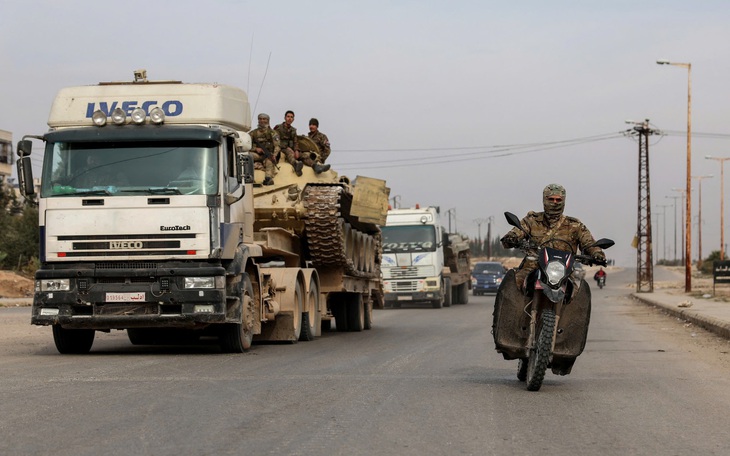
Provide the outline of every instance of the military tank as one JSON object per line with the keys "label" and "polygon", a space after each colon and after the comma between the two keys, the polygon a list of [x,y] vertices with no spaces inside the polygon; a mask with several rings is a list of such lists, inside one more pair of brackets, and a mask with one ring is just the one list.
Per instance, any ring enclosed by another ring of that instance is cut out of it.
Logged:
{"label": "military tank", "polygon": [[[387,215],[389,191],[382,180],[360,176],[352,180],[331,170],[316,174],[310,166],[304,166],[301,177],[297,175],[282,153],[279,158],[273,185],[262,185],[265,176],[263,169],[254,169],[254,233],[261,233],[268,229],[284,229],[296,235],[301,241],[299,266],[313,266],[318,272],[321,284],[320,290],[326,298],[327,312],[322,312],[323,327],[328,326],[330,317],[335,317],[338,330],[347,326],[344,322],[353,320],[343,315],[338,318],[339,307],[337,303],[344,294],[361,294],[365,304],[365,320],[370,320],[371,307],[383,307],[383,298],[380,268],[382,257],[380,226],[384,224]],[[316,158],[318,148],[307,136],[298,136],[300,152]],[[366,330],[370,324],[365,321]]]}

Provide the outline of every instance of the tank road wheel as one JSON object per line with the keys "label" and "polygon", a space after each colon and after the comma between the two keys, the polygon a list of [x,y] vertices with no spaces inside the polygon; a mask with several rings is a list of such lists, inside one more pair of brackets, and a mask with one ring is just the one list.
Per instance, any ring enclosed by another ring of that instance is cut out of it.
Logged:
{"label": "tank road wheel", "polygon": [[344,247],[345,251],[344,253],[348,264],[353,268],[357,267],[356,263],[355,240],[355,234],[350,224],[343,222],[343,231]]}
{"label": "tank road wheel", "polygon": [[443,279],[443,286],[444,304],[443,302],[444,307],[451,307],[452,301],[452,290],[451,279],[447,277]]}
{"label": "tank road wheel", "polygon": [[530,350],[527,371],[527,389],[530,391],[538,391],[542,384],[547,367],[549,362],[555,323],[555,315],[553,309],[544,309],[540,317],[540,321],[536,343],[534,348]]}
{"label": "tank road wheel", "polygon": [[241,323],[229,323],[225,324],[219,337],[219,343],[223,351],[227,353],[242,353],[246,350],[251,347],[253,336],[254,316],[253,287],[250,279],[248,273],[241,273],[241,292],[240,296],[242,307]]}
{"label": "tank road wheel", "polygon": [[95,330],[91,329],[66,329],[57,324],[52,325],[54,342],[59,353],[64,354],[85,354],[89,352],[93,344],[95,336]]}
{"label": "tank road wheel", "polygon": [[346,302],[347,310],[347,323],[349,331],[359,332],[363,330],[365,326],[365,313],[362,294],[351,294]]}
{"label": "tank road wheel", "polygon": [[306,299],[303,313],[302,314],[302,327],[299,338],[300,341],[313,341],[317,332],[317,327],[321,324],[321,320],[319,312],[319,300],[320,296],[318,282],[314,276],[311,276],[309,284],[308,293],[306,293]]}
{"label": "tank road wheel", "polygon": [[374,271],[374,255],[374,240],[371,236],[366,234],[364,238],[365,240],[364,255],[365,253],[365,265],[364,269],[366,273],[371,273]]}

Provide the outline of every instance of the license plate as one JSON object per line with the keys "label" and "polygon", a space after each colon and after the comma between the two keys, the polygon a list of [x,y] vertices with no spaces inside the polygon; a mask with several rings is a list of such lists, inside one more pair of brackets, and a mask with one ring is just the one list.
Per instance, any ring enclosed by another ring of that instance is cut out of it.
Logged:
{"label": "license plate", "polygon": [[127,292],[125,293],[106,293],[105,302],[140,302],[145,301],[145,292]]}
{"label": "license plate", "polygon": [[396,298],[400,301],[410,301],[412,300],[412,296],[399,296]]}

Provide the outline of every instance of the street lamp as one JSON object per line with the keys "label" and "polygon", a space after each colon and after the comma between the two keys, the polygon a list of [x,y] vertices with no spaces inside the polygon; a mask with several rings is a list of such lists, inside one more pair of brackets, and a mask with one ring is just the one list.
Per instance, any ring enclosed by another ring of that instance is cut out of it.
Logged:
{"label": "street lamp", "polygon": [[674,225],[673,223],[674,231],[674,246],[673,265],[675,265],[677,258],[677,228],[676,230],[677,224],[677,199],[683,197],[679,196],[665,196],[665,198],[673,199],[674,200],[672,205],[674,209]]}
{"label": "street lamp", "polygon": [[[681,206],[682,214],[681,219],[685,220],[685,212],[686,205],[684,200],[686,197],[686,190],[682,188],[673,188],[670,190],[678,192],[681,194],[682,202]],[[682,237],[681,235],[682,243],[682,250],[681,248],[682,256],[682,263],[685,263],[686,255],[686,248],[685,244],[686,240],[685,230],[687,225],[683,223],[681,224],[682,230]]]}
{"label": "street lamp", "polygon": [[699,219],[698,224],[698,262],[697,266],[699,271],[702,265],[702,202],[702,180],[706,178],[712,178],[714,175],[703,175],[701,176],[691,176],[699,181],[699,202],[698,200],[699,207],[699,211],[698,215]]}
{"label": "street lamp", "polygon": [[660,65],[669,65],[687,68],[688,74],[687,130],[687,150],[686,165],[687,169],[686,182],[686,215],[685,226],[686,230],[685,249],[685,292],[691,292],[691,63],[677,63],[666,60],[657,60],[656,63]]}
{"label": "street lamp", "polygon": [[720,215],[721,222],[720,233],[720,260],[723,261],[724,259],[724,252],[725,248],[724,237],[724,162],[730,159],[730,157],[721,157],[705,156],[706,159],[709,159],[719,161],[721,169],[721,195],[720,202],[721,200]]}

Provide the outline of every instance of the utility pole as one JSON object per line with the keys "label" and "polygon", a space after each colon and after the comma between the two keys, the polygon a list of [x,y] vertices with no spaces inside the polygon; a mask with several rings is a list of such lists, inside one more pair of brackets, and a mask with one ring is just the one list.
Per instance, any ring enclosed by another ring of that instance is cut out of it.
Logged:
{"label": "utility pole", "polygon": [[685,206],[686,191],[681,188],[672,188],[673,192],[674,191],[680,192],[682,200],[682,206],[681,204],[682,214],[682,221],[681,225],[682,229],[682,237],[681,235],[682,243],[682,263],[685,264],[686,244],[685,246],[686,240],[686,236],[685,232],[686,224],[684,223],[685,217],[685,210],[686,204]]}
{"label": "utility pole", "polygon": [[637,267],[636,292],[653,292],[653,268],[652,245],[651,207],[650,190],[649,155],[648,137],[657,131],[649,127],[649,118],[642,122],[626,121],[635,126],[626,132],[632,136],[638,136],[639,143],[638,166],[638,193],[637,238]]}
{"label": "utility pole", "polygon": [[721,222],[720,231],[720,259],[722,262],[725,258],[724,225],[724,162],[730,159],[730,157],[719,157],[707,156],[704,158],[718,161],[720,163],[721,175],[720,173],[721,180],[721,184],[720,199],[721,203],[720,208],[720,218]]}
{"label": "utility pole", "polygon": [[665,198],[673,199],[674,201],[672,206],[674,207],[674,246],[673,263],[677,263],[677,228],[676,230],[677,222],[677,199],[682,198],[681,196],[665,196]]}
{"label": "utility pole", "polygon": [[[667,258],[666,243],[666,208],[671,207],[671,205],[657,205],[657,208],[662,208],[661,216],[663,216],[662,221],[663,234],[662,235],[662,251],[663,259],[666,263]],[[659,235],[659,230],[657,226],[657,238]]]}
{"label": "utility pole", "polygon": [[489,216],[488,218],[488,222],[487,243],[487,256],[488,260],[491,260],[492,255],[491,234],[491,225],[494,220],[494,216]]}
{"label": "utility pole", "polygon": [[480,255],[484,253],[483,244],[482,246],[481,237],[481,225],[488,220],[481,218],[477,218],[479,219],[474,219],[473,221],[478,227],[478,238],[477,243]]}
{"label": "utility pole", "polygon": [[[455,233],[456,231],[456,208],[452,208],[447,211],[447,212],[449,219],[449,233]],[[454,222],[454,231],[451,230],[451,220],[453,214]]]}
{"label": "utility pole", "polygon": [[699,271],[701,269],[703,260],[702,255],[702,196],[702,180],[708,178],[712,178],[714,175],[704,175],[700,176],[691,176],[699,181],[699,199],[698,206],[699,204],[698,237],[698,258],[697,267]]}

